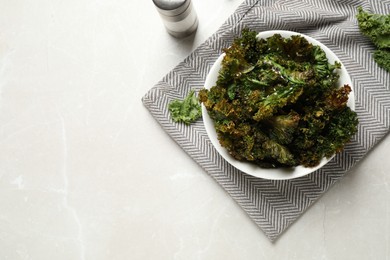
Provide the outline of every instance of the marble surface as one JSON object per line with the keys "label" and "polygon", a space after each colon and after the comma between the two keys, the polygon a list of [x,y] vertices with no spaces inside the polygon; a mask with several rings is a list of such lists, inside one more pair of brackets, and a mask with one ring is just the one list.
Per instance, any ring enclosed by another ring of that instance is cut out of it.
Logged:
{"label": "marble surface", "polygon": [[274,243],[270,243],[262,232],[221,188],[164,133],[142,104],[141,97],[171,69],[214,32],[237,7],[242,0],[193,0],[199,19],[199,27],[196,35],[179,41],[166,33],[160,18],[151,1],[119,0],[115,1],[99,0],[18,0],[12,1],[2,0],[0,4],[0,259],[225,259],[390,259],[390,159],[390,138],[386,138],[342,180],[319,200]]}

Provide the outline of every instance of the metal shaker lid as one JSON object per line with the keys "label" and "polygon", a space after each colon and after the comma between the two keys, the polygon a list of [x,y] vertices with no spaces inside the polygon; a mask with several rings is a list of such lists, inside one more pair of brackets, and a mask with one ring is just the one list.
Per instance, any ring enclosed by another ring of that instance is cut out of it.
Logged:
{"label": "metal shaker lid", "polygon": [[189,0],[153,0],[154,3],[158,9],[159,12],[164,15],[169,16],[174,16],[179,15],[185,11],[188,7],[189,6],[191,1]]}

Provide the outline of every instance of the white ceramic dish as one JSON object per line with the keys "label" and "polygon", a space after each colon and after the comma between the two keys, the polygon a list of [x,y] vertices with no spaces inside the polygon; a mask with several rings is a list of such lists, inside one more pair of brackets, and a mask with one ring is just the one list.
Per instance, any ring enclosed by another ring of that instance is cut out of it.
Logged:
{"label": "white ceramic dish", "polygon": [[[322,159],[319,165],[315,167],[307,167],[299,166],[288,168],[282,168],[268,169],[262,168],[252,163],[239,161],[232,157],[225,148],[221,146],[218,140],[213,121],[209,116],[205,107],[202,104],[202,111],[205,128],[208,135],[213,145],[225,160],[238,169],[250,175],[261,178],[276,180],[291,179],[300,177],[311,173],[320,168],[330,161],[331,158],[327,159],[327,158]],[[305,37],[311,44],[320,46],[325,52],[330,63],[337,61],[341,63],[341,68],[339,71],[340,78],[339,79],[339,85],[349,84],[353,90],[352,83],[347,71],[338,58],[330,49],[318,41],[306,35],[291,31],[273,30],[261,32],[256,36],[259,38],[267,38],[277,33],[286,38],[290,37],[293,35],[299,35]],[[223,53],[216,61],[212,67],[205,81],[205,88],[208,89],[215,85],[224,55]],[[350,94],[348,102],[348,106],[354,111],[354,95]]]}

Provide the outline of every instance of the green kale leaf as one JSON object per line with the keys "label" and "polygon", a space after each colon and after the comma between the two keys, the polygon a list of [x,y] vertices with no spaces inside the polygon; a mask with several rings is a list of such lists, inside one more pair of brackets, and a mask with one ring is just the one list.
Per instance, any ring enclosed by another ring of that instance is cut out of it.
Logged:
{"label": "green kale leaf", "polygon": [[377,14],[371,13],[364,11],[362,7],[359,7],[357,17],[359,27],[361,32],[370,39],[377,49],[374,53],[374,59],[381,67],[390,72],[390,63],[389,59],[390,55],[390,14],[386,15]]}
{"label": "green kale leaf", "polygon": [[374,54],[374,58],[378,65],[390,72],[390,51],[382,50],[376,50]]}
{"label": "green kale leaf", "polygon": [[200,104],[193,90],[192,89],[184,100],[175,100],[170,102],[168,106],[168,110],[170,111],[172,118],[175,122],[182,122],[188,125],[200,118],[202,114]]}

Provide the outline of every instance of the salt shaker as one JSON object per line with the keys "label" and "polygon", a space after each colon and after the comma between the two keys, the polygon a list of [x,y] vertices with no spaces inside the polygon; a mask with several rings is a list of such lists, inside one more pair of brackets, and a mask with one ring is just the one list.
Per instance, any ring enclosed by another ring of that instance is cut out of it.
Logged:
{"label": "salt shaker", "polygon": [[197,28],[198,24],[198,20],[197,15],[193,6],[191,0],[153,0],[154,3],[162,19],[166,29],[172,36],[179,38],[185,37],[193,33]]}

